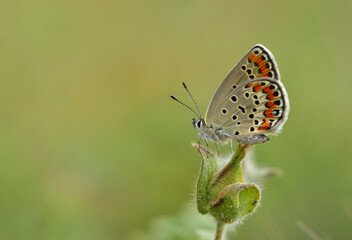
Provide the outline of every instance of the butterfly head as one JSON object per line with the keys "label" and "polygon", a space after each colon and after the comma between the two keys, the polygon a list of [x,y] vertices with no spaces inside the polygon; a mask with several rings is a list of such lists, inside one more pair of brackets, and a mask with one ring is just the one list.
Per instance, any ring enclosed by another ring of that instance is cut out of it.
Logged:
{"label": "butterfly head", "polygon": [[199,131],[201,131],[205,125],[205,122],[203,118],[202,117],[201,113],[197,104],[187,87],[185,83],[183,81],[183,86],[186,90],[194,103],[198,111],[197,113],[193,108],[192,108],[179,100],[172,95],[169,96],[174,100],[178,102],[184,106],[189,109],[197,116],[199,120],[196,120],[194,117],[192,120],[193,126]]}
{"label": "butterfly head", "polygon": [[204,120],[205,119],[201,118],[198,120],[197,121],[194,117],[192,120],[192,122],[194,127],[199,131],[202,129],[205,124]]}

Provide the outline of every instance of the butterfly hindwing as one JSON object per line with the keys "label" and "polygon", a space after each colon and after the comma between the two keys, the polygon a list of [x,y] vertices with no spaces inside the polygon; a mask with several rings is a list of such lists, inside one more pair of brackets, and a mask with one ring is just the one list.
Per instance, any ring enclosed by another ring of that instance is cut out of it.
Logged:
{"label": "butterfly hindwing", "polygon": [[217,111],[223,102],[227,95],[234,91],[242,84],[247,81],[262,78],[272,79],[276,81],[280,81],[280,75],[276,61],[272,53],[268,49],[261,45],[257,44],[246,54],[232,70],[224,80],[219,87],[213,97],[208,107],[205,117],[205,121],[212,125],[218,126],[222,124],[223,120],[222,116],[218,116]]}
{"label": "butterfly hindwing", "polygon": [[248,143],[248,137],[251,136],[276,133],[282,128],[287,119],[289,108],[289,104],[285,88],[284,87],[281,82],[264,78],[248,81],[242,84],[225,97],[216,115],[221,116],[222,125],[220,127],[225,132],[240,142],[244,143]]}

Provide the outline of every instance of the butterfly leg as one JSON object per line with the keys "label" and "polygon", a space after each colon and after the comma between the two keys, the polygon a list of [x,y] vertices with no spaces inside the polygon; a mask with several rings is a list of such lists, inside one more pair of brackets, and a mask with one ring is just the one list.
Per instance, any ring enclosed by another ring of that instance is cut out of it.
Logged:
{"label": "butterfly leg", "polygon": [[198,136],[198,150],[200,153],[200,148],[201,144],[200,146],[201,142],[201,137],[199,133]]}
{"label": "butterfly leg", "polygon": [[206,136],[204,136],[205,141],[207,146],[207,157],[209,157],[209,146],[208,141]]}
{"label": "butterfly leg", "polygon": [[218,155],[220,158],[220,153],[218,144],[216,143],[215,143],[217,150]]}

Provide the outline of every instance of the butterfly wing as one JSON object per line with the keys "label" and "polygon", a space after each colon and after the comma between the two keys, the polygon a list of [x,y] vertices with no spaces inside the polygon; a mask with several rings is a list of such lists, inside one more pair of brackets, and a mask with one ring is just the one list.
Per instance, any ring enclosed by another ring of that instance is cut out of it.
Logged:
{"label": "butterfly wing", "polygon": [[286,91],[283,85],[280,81],[264,78],[253,80],[251,80],[239,85],[240,86],[225,97],[220,109],[218,109],[218,115],[222,115],[223,119],[225,119],[219,127],[223,129],[224,132],[242,143],[248,144],[261,143],[270,139],[266,137],[262,139],[252,140],[253,136],[263,136],[263,134],[274,134],[279,132],[287,120],[289,111],[289,102]]}
{"label": "butterfly wing", "polygon": [[261,45],[257,44],[244,56],[223,81],[217,90],[212,99],[209,105],[205,115],[205,122],[210,125],[217,126],[221,126],[227,118],[223,115],[218,113],[219,109],[226,100],[227,96],[236,91],[236,89],[243,83],[247,81],[256,79],[261,78],[276,79],[276,81],[280,81],[280,76],[277,64],[275,59],[272,53],[268,49]]}

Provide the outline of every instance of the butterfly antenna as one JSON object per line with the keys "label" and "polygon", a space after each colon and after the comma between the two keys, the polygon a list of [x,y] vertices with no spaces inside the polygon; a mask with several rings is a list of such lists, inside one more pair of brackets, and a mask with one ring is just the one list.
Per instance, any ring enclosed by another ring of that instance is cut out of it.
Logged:
{"label": "butterfly antenna", "polygon": [[200,119],[200,116],[194,111],[196,110],[194,110],[190,107],[179,100],[172,95],[169,95],[172,99],[182,104],[182,105],[186,107],[195,113],[198,118]]}
{"label": "butterfly antenna", "polygon": [[195,100],[188,89],[185,83],[183,81],[183,85],[186,90],[190,96],[192,100],[196,106],[197,109],[200,117],[201,117],[201,113],[199,108]]}

